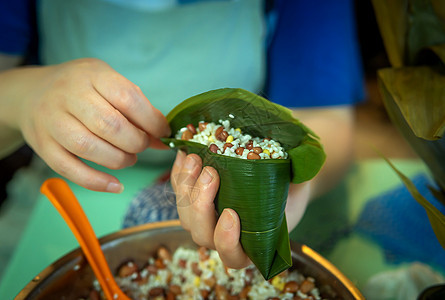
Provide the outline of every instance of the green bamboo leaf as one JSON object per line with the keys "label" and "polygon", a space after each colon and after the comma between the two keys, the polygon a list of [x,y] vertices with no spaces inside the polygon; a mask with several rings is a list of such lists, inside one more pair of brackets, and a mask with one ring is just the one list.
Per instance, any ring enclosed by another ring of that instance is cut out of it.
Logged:
{"label": "green bamboo leaf", "polygon": [[403,174],[386,158],[384,158],[390,166],[397,174],[407,188],[410,193],[413,197],[425,210],[428,216],[429,220],[438,240],[443,248],[445,249],[445,216],[433,205],[426,199],[421,195],[415,186],[410,179]]}
{"label": "green bamboo leaf", "polygon": [[164,143],[189,153],[197,153],[203,160],[203,165],[210,165],[218,171],[220,178],[220,185],[215,204],[219,214],[226,208],[233,208],[241,218],[241,243],[246,253],[267,280],[290,267],[292,263],[287,226],[284,210],[286,203],[289,183],[306,181],[316,175],[325,160],[325,155],[317,136],[309,129],[294,118],[289,110],[250,92],[240,89],[220,89],[201,94],[185,100],[171,111],[166,117],[174,134],[189,123],[197,125],[199,121],[216,122],[229,119],[232,125],[253,136],[270,137],[281,143],[289,153],[289,159],[261,160],[247,160],[211,153],[207,146],[193,142],[168,138],[163,139]]}
{"label": "green bamboo leaf", "polygon": [[407,14],[408,6],[408,0],[394,0],[390,1],[372,0],[372,2],[378,25],[388,57],[392,66],[397,67],[402,67],[405,63],[406,33],[408,29],[408,18]]}
{"label": "green bamboo leaf", "polygon": [[385,69],[379,70],[378,75],[383,85],[397,105],[404,117],[416,136],[420,137],[427,140],[435,140],[440,138],[444,135],[445,131],[445,69],[441,67],[430,67],[422,66],[420,67],[407,67],[394,69]]}
{"label": "green bamboo leaf", "polygon": [[441,202],[445,207],[445,190],[441,191],[437,190],[434,188],[430,186],[428,187],[430,191],[439,202]]}
{"label": "green bamboo leaf", "polygon": [[[425,93],[429,93],[428,89],[420,87],[423,81],[418,74],[419,69],[425,69],[425,74],[432,72],[428,68],[420,67],[412,67],[414,68],[392,69],[386,69],[378,71],[378,78],[384,104],[392,123],[397,127],[411,146],[428,166],[441,189],[445,190],[445,137],[443,136],[440,139],[430,140],[425,139],[425,136],[419,137],[414,133],[414,128],[424,128],[423,131],[430,132],[427,136],[443,135],[443,121],[445,112],[444,107],[444,100],[438,102],[436,97],[443,97],[440,92],[436,92],[429,97],[421,94],[421,90]],[[439,90],[444,87],[437,87],[433,88]],[[442,122],[432,120],[439,120],[442,115]],[[431,75],[425,75],[427,79]],[[420,116],[414,116],[417,112]],[[405,109],[405,114],[401,112]],[[411,119],[409,124],[407,119]],[[429,123],[430,128],[426,128]],[[415,82],[418,78],[419,82]]]}
{"label": "green bamboo leaf", "polygon": [[445,26],[444,20],[441,20],[435,11],[431,1],[419,0],[410,0],[407,17],[409,18],[409,24],[407,34],[406,48],[407,56],[407,65],[413,65],[423,60],[419,56],[426,47],[443,44],[445,43]]}
{"label": "green bamboo leaf", "polygon": [[373,5],[378,25],[391,65],[396,68],[404,66],[417,64],[423,60],[419,56],[422,51],[427,47],[443,44],[445,44],[445,22],[442,5],[434,1],[416,0],[394,0],[390,1],[372,0]]}

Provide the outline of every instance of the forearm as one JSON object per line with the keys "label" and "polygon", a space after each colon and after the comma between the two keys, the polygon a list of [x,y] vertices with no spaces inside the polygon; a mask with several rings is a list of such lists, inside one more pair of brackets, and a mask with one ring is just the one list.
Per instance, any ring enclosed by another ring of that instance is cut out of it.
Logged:
{"label": "forearm", "polygon": [[43,67],[21,67],[7,70],[0,72],[0,157],[4,157],[11,153],[25,142],[22,133],[21,125],[23,121],[23,109],[33,109],[27,106],[29,96],[38,92],[36,83],[42,80],[44,73]]}
{"label": "forearm", "polygon": [[24,141],[23,137],[19,131],[12,129],[8,126],[7,127],[4,123],[0,122],[0,159],[1,159],[11,154],[16,150],[21,147],[24,143]]}
{"label": "forearm", "polygon": [[14,101],[13,93],[10,89],[12,88],[8,79],[7,79],[10,73],[6,71],[18,66],[22,62],[23,58],[20,56],[8,55],[0,53],[0,159],[7,156],[23,145],[24,141],[23,137],[20,131],[11,124],[10,119],[14,119],[14,116],[6,120],[5,116],[9,115],[11,116],[13,112],[11,109],[15,110],[15,108],[10,105]]}
{"label": "forearm", "polygon": [[326,153],[326,161],[322,168],[315,178],[311,180],[311,198],[314,198],[327,192],[337,185],[341,181],[348,169],[353,159],[354,151],[353,153],[354,121],[353,107],[337,107],[339,108],[293,110],[294,117],[296,117],[318,135]]}
{"label": "forearm", "polygon": [[20,81],[16,83],[13,81],[16,77],[14,72],[11,69],[6,71],[0,72],[0,159],[12,153],[24,143],[24,140],[19,127],[19,113],[20,105],[17,98],[20,97],[16,91],[18,88],[14,85],[20,85]]}
{"label": "forearm", "polygon": [[302,217],[310,200],[315,198],[327,192],[334,187],[341,181],[348,169],[352,161],[353,153],[354,119],[352,107],[340,107],[338,108],[293,110],[294,116],[310,128],[318,135],[326,153],[326,161],[319,173],[310,181],[299,184],[291,184],[287,201],[286,212],[289,230],[291,230],[298,224]]}

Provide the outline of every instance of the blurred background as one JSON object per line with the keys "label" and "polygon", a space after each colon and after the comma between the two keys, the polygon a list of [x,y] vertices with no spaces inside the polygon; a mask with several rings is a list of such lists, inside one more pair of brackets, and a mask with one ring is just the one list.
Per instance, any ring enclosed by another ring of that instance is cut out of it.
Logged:
{"label": "blurred background", "polygon": [[[357,124],[355,143],[355,153],[357,161],[372,159],[381,159],[374,149],[379,151],[385,156],[392,159],[415,160],[417,156],[390,121],[384,107],[378,88],[376,77],[376,70],[389,65],[377,26],[372,6],[369,0],[356,0],[356,12],[358,28],[358,35],[360,42],[363,65],[365,71],[366,87],[366,99],[356,107]],[[0,266],[5,266],[10,258],[12,252],[31,213],[34,204],[31,199],[27,202],[14,201],[13,197],[7,196],[21,191],[13,191],[14,187],[8,186],[15,173],[21,172],[28,181],[25,185],[30,193],[38,193],[40,182],[33,182],[33,174],[27,174],[27,167],[31,164],[43,164],[37,159],[33,158],[33,151],[26,146],[0,162],[0,234],[2,241],[0,248]],[[41,168],[32,168],[45,173],[45,166]],[[4,269],[0,267],[0,280]]]}

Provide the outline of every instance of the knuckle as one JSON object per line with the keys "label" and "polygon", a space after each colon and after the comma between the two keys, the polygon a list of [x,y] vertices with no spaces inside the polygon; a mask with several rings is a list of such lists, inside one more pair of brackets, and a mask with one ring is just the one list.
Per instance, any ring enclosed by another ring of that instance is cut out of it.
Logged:
{"label": "knuckle", "polygon": [[205,246],[207,244],[203,238],[201,234],[197,233],[197,232],[192,230],[191,233],[192,239],[197,245],[201,246]]}
{"label": "knuckle", "polygon": [[119,98],[119,106],[122,111],[129,112],[138,111],[139,107],[136,95],[139,93],[136,87],[132,84],[125,84],[124,83],[123,88],[119,89],[116,91],[117,95],[116,96],[118,100]]}
{"label": "knuckle", "polygon": [[205,201],[209,199],[203,199],[202,198],[201,196],[200,201],[198,201],[194,202],[194,209],[197,215],[204,215],[209,214],[209,211],[214,208],[209,206],[213,205],[213,199],[210,199],[210,197],[208,198],[211,200],[212,204],[208,203],[211,201]]}
{"label": "knuckle", "polygon": [[176,194],[176,203],[178,208],[183,208],[181,209],[188,208],[191,204],[189,197],[185,194],[180,192]]}
{"label": "knuckle", "polygon": [[139,153],[143,151],[147,148],[149,144],[149,140],[148,136],[144,133],[143,133],[140,135],[130,143],[129,144],[128,146],[130,147],[128,150],[128,152],[133,153]]}
{"label": "knuckle", "polygon": [[112,159],[107,162],[109,163],[108,167],[115,170],[124,168],[134,163],[135,161],[135,157],[134,159],[133,155],[126,154],[123,152],[117,153],[119,154],[114,155]]}
{"label": "knuckle", "polygon": [[66,161],[64,160],[58,160],[53,162],[53,166],[52,167],[57,174],[64,176],[62,177],[67,177],[68,174],[70,174],[70,168]]}
{"label": "knuckle", "polygon": [[96,68],[100,65],[106,63],[101,60],[96,58],[90,57],[88,58],[80,58],[74,61],[79,67],[87,68],[88,69],[92,68]]}
{"label": "knuckle", "polygon": [[97,125],[96,125],[98,132],[99,135],[104,136],[114,135],[119,133],[122,127],[122,119],[121,115],[116,112],[112,112],[105,114],[102,118],[98,118],[97,121]]}
{"label": "knuckle", "polygon": [[94,151],[96,145],[92,141],[91,136],[83,134],[79,135],[78,135],[73,138],[72,143],[73,152],[78,155],[81,156],[86,155],[84,154],[90,153]]}

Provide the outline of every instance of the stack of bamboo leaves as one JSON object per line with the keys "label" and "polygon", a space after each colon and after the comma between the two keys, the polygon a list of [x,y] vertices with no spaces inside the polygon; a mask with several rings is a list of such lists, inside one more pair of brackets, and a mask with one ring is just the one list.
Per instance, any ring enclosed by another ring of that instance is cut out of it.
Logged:
{"label": "stack of bamboo leaves", "polygon": [[[393,0],[389,1],[373,0],[374,9],[387,54],[392,67],[384,69],[378,71],[379,82],[385,106],[393,122],[400,130],[412,147],[429,168],[439,188],[438,190],[430,188],[436,198],[445,206],[445,52],[445,2],[441,0]],[[445,250],[445,216],[416,190],[415,186],[401,173],[396,170],[399,175],[414,197],[425,209],[428,215],[430,222],[441,245]]]}

